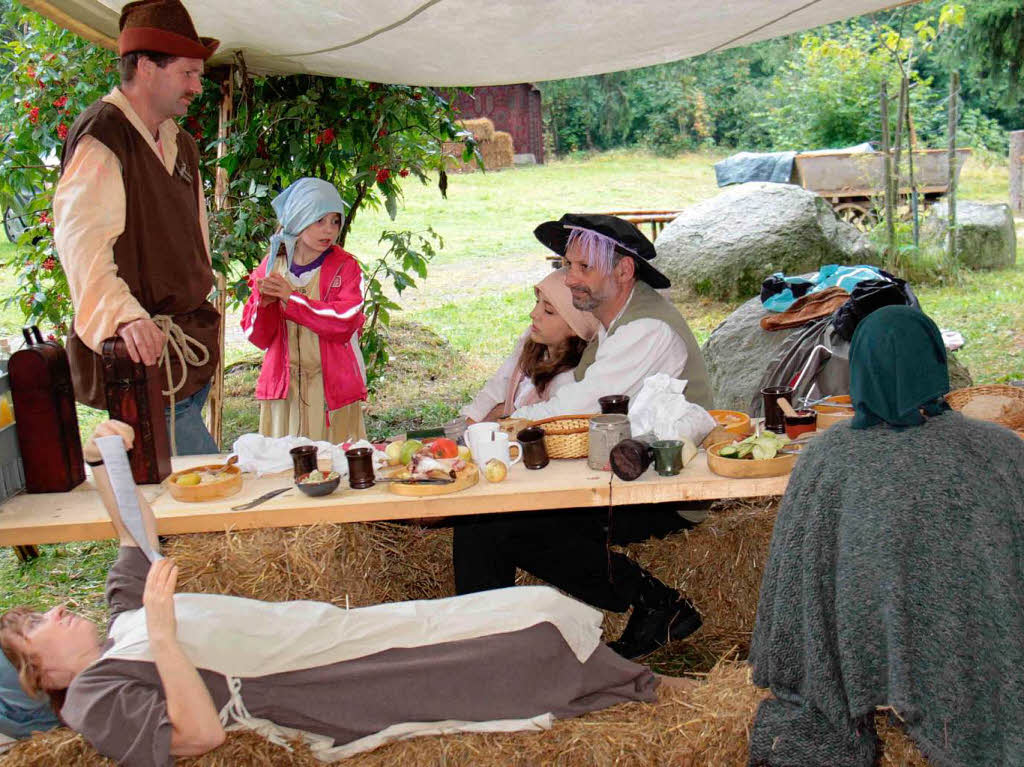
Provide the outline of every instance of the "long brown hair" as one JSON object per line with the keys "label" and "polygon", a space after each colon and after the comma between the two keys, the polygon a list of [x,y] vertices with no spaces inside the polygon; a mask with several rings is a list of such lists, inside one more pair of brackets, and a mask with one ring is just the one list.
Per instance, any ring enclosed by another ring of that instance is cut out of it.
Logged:
{"label": "long brown hair", "polygon": [[525,375],[531,379],[539,395],[543,397],[550,382],[558,375],[577,366],[588,343],[578,336],[572,335],[565,344],[557,348],[538,343],[528,338],[525,343],[519,359],[519,365]]}
{"label": "long brown hair", "polygon": [[29,622],[35,620],[40,613],[27,607],[20,606],[11,609],[0,616],[0,649],[16,670],[20,686],[30,697],[42,700],[44,695],[49,698],[49,702],[55,713],[59,713],[64,704],[67,689],[51,690],[45,688],[42,681],[42,671],[38,657],[25,651],[23,646]]}

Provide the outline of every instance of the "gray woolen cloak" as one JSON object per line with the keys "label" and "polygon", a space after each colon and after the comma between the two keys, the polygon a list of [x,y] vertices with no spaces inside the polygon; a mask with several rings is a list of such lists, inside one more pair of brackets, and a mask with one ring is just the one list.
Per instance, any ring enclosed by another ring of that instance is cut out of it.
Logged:
{"label": "gray woolen cloak", "polygon": [[779,511],[761,591],[751,653],[755,683],[775,693],[758,710],[751,738],[750,765],[816,765],[870,767],[878,747],[872,718],[876,707],[892,706],[930,762],[938,767],[1024,765],[1024,441],[1007,429],[949,412],[901,432],[883,425],[860,431],[837,425],[816,440],[798,462]]}

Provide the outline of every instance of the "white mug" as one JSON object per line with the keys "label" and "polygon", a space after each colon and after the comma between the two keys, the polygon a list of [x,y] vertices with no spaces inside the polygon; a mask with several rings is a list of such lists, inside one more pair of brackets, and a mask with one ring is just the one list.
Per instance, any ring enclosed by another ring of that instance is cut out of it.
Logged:
{"label": "white mug", "polygon": [[[508,434],[500,431],[493,431],[478,438],[475,447],[471,447],[471,451],[478,466],[484,467],[490,459],[498,459],[509,467],[521,461],[523,454],[522,448],[519,442],[511,441]],[[514,460],[510,458],[512,446],[516,448],[518,452]]]}
{"label": "white mug", "polygon": [[463,435],[463,439],[465,443],[469,448],[475,459],[478,452],[477,444],[484,439],[490,439],[490,434],[499,430],[499,424],[495,422],[480,422],[468,426]]}

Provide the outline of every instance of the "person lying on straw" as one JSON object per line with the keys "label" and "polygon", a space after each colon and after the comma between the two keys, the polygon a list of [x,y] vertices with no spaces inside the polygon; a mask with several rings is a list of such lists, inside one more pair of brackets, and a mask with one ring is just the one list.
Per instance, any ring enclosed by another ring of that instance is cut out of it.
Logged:
{"label": "person lying on straw", "polygon": [[931,763],[941,767],[1024,765],[1024,442],[1010,430],[951,411],[943,396],[949,391],[946,354],[939,329],[920,310],[892,305],[876,311],[860,323],[852,339],[850,366],[854,417],[819,436],[798,460],[779,510],[761,590],[751,652],[755,683],[775,693],[759,707],[751,736],[750,764],[869,767],[876,762],[877,741],[874,723],[875,707],[891,707]]}
{"label": "person lying on straw", "polygon": [[159,555],[152,509],[119,468],[132,441],[132,428],[111,420],[99,426],[84,448],[98,489],[122,545],[107,580],[107,597],[112,619],[106,641],[100,641],[96,625],[58,606],[42,614],[20,606],[0,616],[0,646],[17,669],[26,692],[48,694],[66,724],[82,734],[98,751],[124,765],[169,766],[175,756],[201,755],[221,745],[228,730],[250,728],[281,744],[299,735],[322,761],[334,761],[396,739],[439,732],[536,730],[549,727],[554,717],[571,717],[626,701],[654,701],[658,681],[649,669],[621,658],[600,642],[602,613],[546,587],[518,587],[453,598],[378,605],[349,610],[314,601],[272,602],[209,594],[175,594],[177,565]]}

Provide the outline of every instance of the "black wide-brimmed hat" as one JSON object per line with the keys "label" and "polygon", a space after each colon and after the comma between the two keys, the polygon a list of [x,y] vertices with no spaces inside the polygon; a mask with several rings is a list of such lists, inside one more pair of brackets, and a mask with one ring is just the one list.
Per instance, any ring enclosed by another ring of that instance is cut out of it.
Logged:
{"label": "black wide-brimmed hat", "polygon": [[535,228],[534,233],[537,239],[548,248],[558,254],[564,256],[568,240],[574,229],[586,229],[614,240],[617,251],[634,258],[636,278],[657,289],[671,287],[671,281],[648,262],[657,255],[654,246],[635,225],[615,216],[595,214],[565,214],[557,221],[544,222]]}

